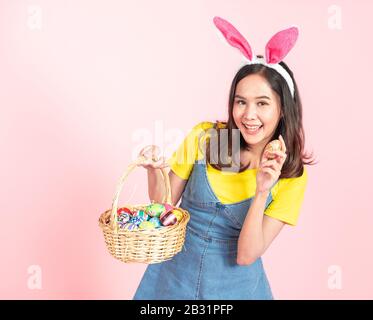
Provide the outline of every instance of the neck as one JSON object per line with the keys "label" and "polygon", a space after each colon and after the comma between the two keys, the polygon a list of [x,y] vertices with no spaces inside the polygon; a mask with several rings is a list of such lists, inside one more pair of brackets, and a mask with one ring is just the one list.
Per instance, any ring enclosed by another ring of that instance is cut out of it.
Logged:
{"label": "neck", "polygon": [[249,169],[258,168],[260,163],[260,155],[252,151],[254,150],[248,150],[242,149],[240,155],[240,162],[245,166],[249,164]]}
{"label": "neck", "polygon": [[258,168],[260,163],[261,158],[264,148],[268,142],[269,141],[262,141],[262,142],[254,146],[250,146],[250,150],[245,149],[241,150],[241,161],[246,164],[250,163],[250,168]]}

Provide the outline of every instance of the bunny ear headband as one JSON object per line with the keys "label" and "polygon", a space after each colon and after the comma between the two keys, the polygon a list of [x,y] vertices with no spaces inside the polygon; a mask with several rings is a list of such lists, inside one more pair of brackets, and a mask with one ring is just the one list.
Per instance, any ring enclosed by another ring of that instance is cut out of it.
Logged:
{"label": "bunny ear headband", "polygon": [[240,50],[244,57],[245,64],[262,64],[277,71],[285,79],[287,83],[293,98],[294,98],[294,84],[288,72],[279,64],[294,46],[299,34],[299,29],[294,26],[276,33],[267,43],[265,49],[265,58],[259,58],[255,56],[253,57],[252,49],[247,41],[234,26],[227,21],[219,17],[214,17],[213,21],[216,26],[230,45]]}

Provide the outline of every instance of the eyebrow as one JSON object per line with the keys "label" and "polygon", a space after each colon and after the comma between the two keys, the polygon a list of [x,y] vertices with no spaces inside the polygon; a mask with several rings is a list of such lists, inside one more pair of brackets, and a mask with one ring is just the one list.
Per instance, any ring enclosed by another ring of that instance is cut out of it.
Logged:
{"label": "eyebrow", "polygon": [[[272,100],[267,96],[260,96],[258,97],[254,98],[256,99],[265,99]],[[246,100],[246,98],[237,94],[235,95],[235,99],[236,97],[239,98]]]}

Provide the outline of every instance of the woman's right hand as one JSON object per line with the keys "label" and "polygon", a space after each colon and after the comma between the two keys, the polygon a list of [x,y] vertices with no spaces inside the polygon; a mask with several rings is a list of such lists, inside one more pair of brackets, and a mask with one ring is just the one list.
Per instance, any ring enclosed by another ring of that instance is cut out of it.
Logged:
{"label": "woman's right hand", "polygon": [[139,157],[143,157],[145,159],[137,164],[137,166],[139,166],[143,167],[148,170],[157,169],[161,169],[167,167],[169,167],[169,165],[166,161],[166,157],[161,157],[159,158],[160,149],[158,146],[154,145],[148,145],[143,148],[139,153]]}

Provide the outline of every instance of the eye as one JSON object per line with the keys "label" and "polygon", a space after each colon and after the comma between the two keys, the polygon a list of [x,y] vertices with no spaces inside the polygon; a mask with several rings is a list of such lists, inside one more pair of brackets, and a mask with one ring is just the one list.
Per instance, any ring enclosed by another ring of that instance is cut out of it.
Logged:
{"label": "eye", "polygon": [[258,102],[258,105],[262,104],[262,107],[264,105],[268,105],[268,103],[261,101],[262,102]]}
{"label": "eye", "polygon": [[[243,100],[238,99],[240,100],[236,100],[236,103],[240,105],[241,105],[245,104],[245,101]],[[241,103],[242,101],[242,104]]]}

